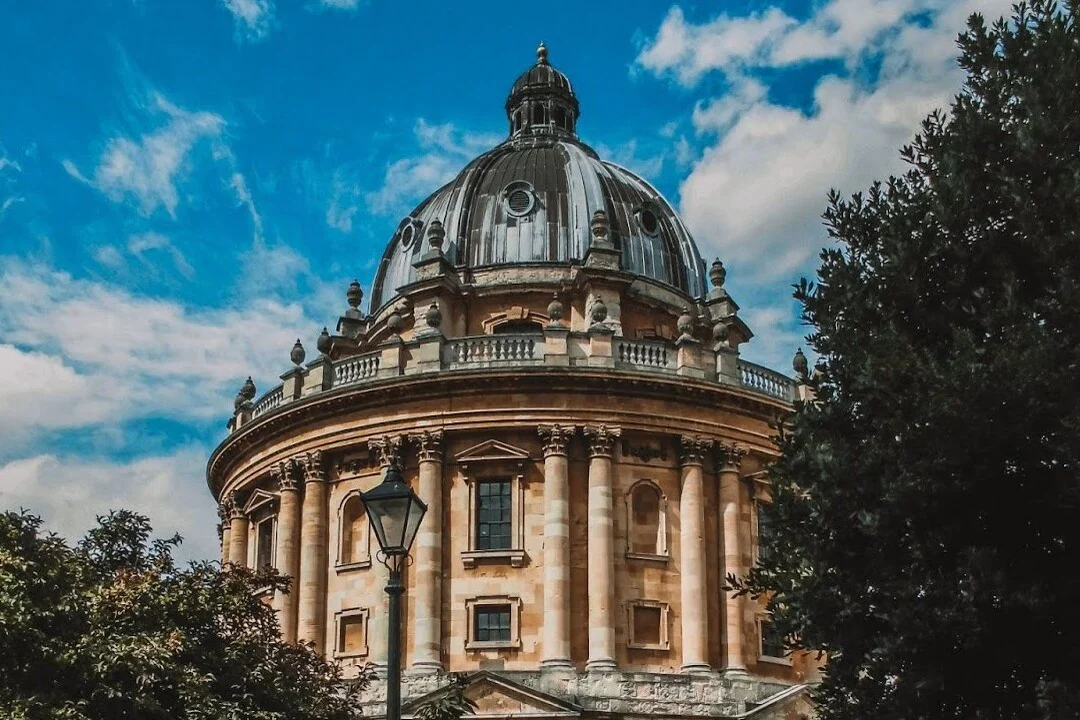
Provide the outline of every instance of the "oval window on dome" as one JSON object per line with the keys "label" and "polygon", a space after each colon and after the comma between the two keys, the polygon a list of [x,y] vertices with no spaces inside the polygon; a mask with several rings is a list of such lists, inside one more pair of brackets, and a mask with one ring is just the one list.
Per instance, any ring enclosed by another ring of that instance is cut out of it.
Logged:
{"label": "oval window on dome", "polygon": [[407,218],[401,222],[399,230],[399,236],[402,247],[406,249],[412,247],[418,233],[417,227],[418,223],[412,218]]}
{"label": "oval window on dome", "polygon": [[654,236],[658,234],[660,227],[660,223],[659,218],[654,209],[650,207],[645,207],[640,210],[638,214],[638,220],[644,232],[650,236]]}
{"label": "oval window on dome", "polygon": [[532,211],[535,204],[535,196],[531,187],[526,183],[513,183],[504,190],[504,205],[507,213],[515,217],[521,217],[527,215]]}

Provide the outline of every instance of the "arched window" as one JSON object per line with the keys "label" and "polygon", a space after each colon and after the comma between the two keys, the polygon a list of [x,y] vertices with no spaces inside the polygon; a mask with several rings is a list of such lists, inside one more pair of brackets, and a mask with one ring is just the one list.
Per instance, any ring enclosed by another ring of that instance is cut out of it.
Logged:
{"label": "arched window", "polygon": [[653,558],[667,557],[666,523],[666,499],[658,486],[650,481],[644,480],[635,484],[627,494],[627,554],[632,557]]}
{"label": "arched window", "polygon": [[357,492],[348,496],[343,503],[340,510],[340,540],[338,565],[351,565],[370,562],[368,520],[362,499]]}
{"label": "arched window", "polygon": [[533,106],[532,111],[532,125],[536,126],[539,125],[547,125],[547,115],[546,108],[542,105],[538,104]]}

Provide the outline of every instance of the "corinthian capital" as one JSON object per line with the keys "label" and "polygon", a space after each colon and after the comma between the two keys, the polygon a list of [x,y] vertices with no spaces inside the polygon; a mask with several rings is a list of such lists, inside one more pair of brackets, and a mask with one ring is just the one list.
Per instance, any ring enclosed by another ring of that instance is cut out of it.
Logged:
{"label": "corinthian capital", "polygon": [[441,428],[432,430],[425,430],[419,433],[411,434],[408,438],[417,445],[419,461],[439,462],[443,460],[444,444],[444,432]]}
{"label": "corinthian capital", "polygon": [[327,478],[327,472],[322,451],[318,450],[314,450],[297,456],[294,460],[301,469],[305,483],[320,482],[324,482]]}
{"label": "corinthian capital", "polygon": [[555,455],[567,455],[567,447],[570,440],[573,436],[575,432],[575,427],[555,424],[538,426],[538,433],[540,437],[544,456]]}
{"label": "corinthian capital", "polygon": [[682,436],[680,439],[680,463],[682,466],[695,465],[703,465],[713,445],[713,441],[709,438],[698,436]]}
{"label": "corinthian capital", "polygon": [[270,471],[272,479],[277,482],[281,491],[297,491],[299,486],[297,476],[297,463],[292,459],[288,459],[277,463],[272,466]]}
{"label": "corinthian capital", "polygon": [[716,455],[721,469],[732,470],[738,470],[742,459],[746,453],[745,449],[733,443],[718,442],[716,445]]}
{"label": "corinthian capital", "polygon": [[621,429],[617,427],[608,426],[602,425],[585,425],[584,432],[589,443],[590,456],[595,457],[599,456],[610,457],[612,454],[615,442],[621,436]]}
{"label": "corinthian capital", "polygon": [[388,435],[370,439],[368,442],[369,449],[375,452],[379,462],[379,466],[383,468],[387,467],[393,464],[400,467],[402,463],[404,438],[400,435]]}
{"label": "corinthian capital", "polygon": [[240,499],[240,495],[236,490],[229,493],[226,506],[228,514],[230,520],[246,518],[246,516],[243,510],[243,504]]}
{"label": "corinthian capital", "polygon": [[218,508],[218,514],[222,525],[228,524],[230,517],[230,508],[228,496],[224,496],[221,501]]}

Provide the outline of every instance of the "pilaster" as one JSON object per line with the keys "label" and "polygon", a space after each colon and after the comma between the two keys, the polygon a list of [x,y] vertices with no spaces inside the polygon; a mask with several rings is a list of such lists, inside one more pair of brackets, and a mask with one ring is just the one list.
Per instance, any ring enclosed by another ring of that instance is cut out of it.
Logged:
{"label": "pilaster", "polygon": [[613,496],[613,451],[615,442],[622,433],[619,428],[601,425],[589,425],[584,428],[590,452],[588,496],[589,656],[586,667],[590,670],[610,670],[615,668],[614,627],[614,519]]}
{"label": "pilaster", "polygon": [[440,428],[410,435],[410,440],[417,446],[419,465],[418,495],[427,506],[427,511],[418,530],[415,549],[416,565],[413,616],[414,649],[411,670],[422,673],[442,672],[441,650],[442,514],[442,486],[444,447],[444,432]]}
{"label": "pilaster", "polygon": [[704,528],[704,486],[703,465],[713,442],[706,438],[683,436],[680,440],[681,489],[680,498],[680,552],[681,558],[680,577],[681,589],[682,671],[690,673],[708,672],[708,625]]}
{"label": "pilaster", "polygon": [[[723,578],[730,574],[745,576],[746,570],[743,566],[739,523],[741,511],[740,464],[745,451],[733,444],[719,443],[716,449],[719,472],[719,493],[721,512],[721,535],[720,540],[722,563],[719,574]],[[724,629],[721,648],[722,668],[726,674],[746,674],[744,626],[744,597],[725,592],[723,605]]]}
{"label": "pilaster", "polygon": [[328,515],[327,476],[322,452],[317,450],[306,453],[295,458],[302,472],[304,484],[304,494],[301,513],[300,559],[297,638],[300,642],[313,643],[316,651],[321,654],[326,654],[326,604],[328,557]]}
{"label": "pilaster", "polygon": [[274,598],[274,605],[278,612],[283,638],[287,642],[295,642],[297,638],[299,579],[301,509],[300,504],[300,489],[297,477],[298,467],[292,459],[274,464],[270,473],[279,486],[279,510],[277,523],[276,562],[278,571],[292,580],[288,592],[278,591]]}
{"label": "pilaster", "polygon": [[545,670],[573,670],[570,652],[570,512],[569,508],[568,445],[575,432],[574,426],[556,425],[540,425],[538,429],[544,457],[544,534],[543,557],[544,603],[541,668]]}

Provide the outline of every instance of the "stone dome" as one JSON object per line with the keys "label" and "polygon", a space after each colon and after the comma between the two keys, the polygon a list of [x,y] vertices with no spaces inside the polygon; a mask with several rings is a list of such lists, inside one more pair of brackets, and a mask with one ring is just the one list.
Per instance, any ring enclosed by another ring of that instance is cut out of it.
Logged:
{"label": "stone dome", "polygon": [[596,210],[605,211],[610,222],[610,237],[620,254],[620,271],[658,281],[695,300],[706,293],[705,265],[689,232],[669,202],[652,185],[629,170],[603,159],[575,135],[579,104],[567,77],[548,63],[546,47],[540,45],[537,62],[515,81],[506,104],[510,135],[507,140],[470,162],[456,178],[432,194],[400,222],[384,253],[372,287],[371,310],[375,311],[396,297],[396,290],[416,280],[414,265],[430,250],[425,234],[433,221],[440,220],[446,233],[441,250],[451,263],[462,268],[546,264],[576,265],[583,260],[591,242],[590,221]]}

